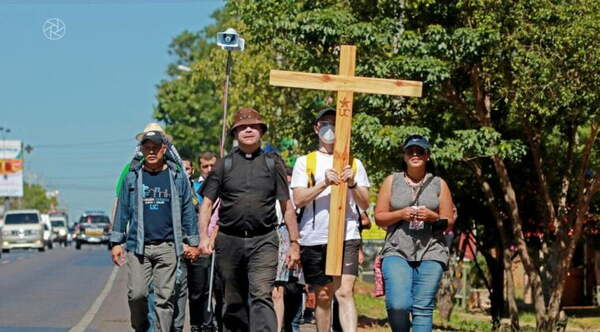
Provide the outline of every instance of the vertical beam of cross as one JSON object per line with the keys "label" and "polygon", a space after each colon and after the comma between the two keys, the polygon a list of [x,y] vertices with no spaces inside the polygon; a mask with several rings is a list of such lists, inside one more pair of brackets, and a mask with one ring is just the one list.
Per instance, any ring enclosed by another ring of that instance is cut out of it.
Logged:
{"label": "vertical beam of cross", "polygon": [[[345,230],[346,200],[348,189],[347,183],[343,182],[338,185],[331,186],[330,214],[327,251],[326,270],[326,275],[340,275],[342,265]],[[335,127],[336,139],[334,145],[334,155],[333,168],[340,174],[345,166],[349,165],[350,143],[352,119],[353,91],[349,90],[342,90],[337,92],[336,123]],[[339,70],[339,75],[351,77],[355,75],[356,52],[356,46],[344,45],[341,48]]]}

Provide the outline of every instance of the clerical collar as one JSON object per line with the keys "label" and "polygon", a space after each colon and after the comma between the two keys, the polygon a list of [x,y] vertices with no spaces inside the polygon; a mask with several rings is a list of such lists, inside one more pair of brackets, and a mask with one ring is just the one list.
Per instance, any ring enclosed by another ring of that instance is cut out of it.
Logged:
{"label": "clerical collar", "polygon": [[240,149],[238,149],[239,154],[246,159],[253,159],[258,156],[263,152],[261,148],[258,148],[257,150],[252,153],[246,153],[244,152]]}

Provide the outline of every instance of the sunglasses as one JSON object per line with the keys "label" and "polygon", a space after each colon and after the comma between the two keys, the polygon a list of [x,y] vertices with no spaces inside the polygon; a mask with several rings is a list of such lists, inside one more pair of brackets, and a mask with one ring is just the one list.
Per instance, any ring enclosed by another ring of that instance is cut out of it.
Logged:
{"label": "sunglasses", "polygon": [[411,146],[413,147],[409,147],[404,151],[405,155],[411,156],[414,155],[421,157],[419,156],[424,156],[426,153],[425,149],[415,146]]}

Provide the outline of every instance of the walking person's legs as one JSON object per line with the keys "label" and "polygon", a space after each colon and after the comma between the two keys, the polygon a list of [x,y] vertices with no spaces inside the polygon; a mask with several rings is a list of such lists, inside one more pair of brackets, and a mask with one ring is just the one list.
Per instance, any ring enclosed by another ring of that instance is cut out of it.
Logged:
{"label": "walking person's legs", "polygon": [[436,261],[422,261],[413,271],[413,279],[412,292],[413,296],[412,313],[412,326],[414,332],[428,332],[432,331],[432,318],[436,295],[443,272],[443,268],[442,264]]}
{"label": "walking person's legs", "polygon": [[318,332],[329,332],[331,325],[331,312],[333,293],[333,282],[322,286],[316,285],[315,286],[316,303],[315,314],[316,326]]}
{"label": "walking person's legs", "polygon": [[314,246],[305,246],[301,247],[301,260],[306,282],[313,288],[315,296],[315,303],[314,316],[316,321],[317,331],[324,332],[330,332],[331,322],[331,305],[334,294],[333,279],[325,274],[326,256],[326,245],[316,245]]}
{"label": "walking person's legs", "polygon": [[334,277],[334,284],[335,294],[338,304],[338,317],[341,328],[344,332],[354,332],[357,328],[357,313],[353,295],[353,290],[355,281],[358,274],[358,257],[361,244],[361,240],[348,240],[344,242],[344,246],[342,273],[341,277]]}
{"label": "walking person's legs", "polygon": [[182,332],[184,328],[186,307],[187,302],[188,298],[188,282],[187,278],[189,262],[181,258],[179,266],[180,271],[176,272],[176,284],[173,296],[173,300],[175,305],[174,308],[172,328],[172,332]]}
{"label": "walking person's legs", "polygon": [[201,257],[196,261],[188,263],[188,272],[187,276],[188,288],[189,310],[191,331],[199,330],[203,326],[209,326],[210,315],[207,310],[209,294],[209,277],[211,257],[207,257]]}
{"label": "walking person's legs", "polygon": [[385,289],[385,300],[389,323],[392,331],[397,332],[402,332],[409,331],[410,327],[410,315],[413,303],[412,297],[413,269],[405,259],[395,256],[388,256],[383,259],[382,267]]}
{"label": "walking person's legs", "polygon": [[303,286],[297,282],[297,278],[291,277],[289,282],[284,287],[284,321],[283,326],[285,332],[299,331],[300,321],[302,317],[303,307]]}
{"label": "walking person's legs", "polygon": [[344,274],[340,277],[334,277],[334,287],[336,287],[335,295],[338,302],[339,314],[339,321],[344,332],[354,332],[357,328],[357,313],[353,295],[353,287],[357,276]]}
{"label": "walking person's legs", "polygon": [[216,270],[213,274],[214,279],[213,284],[213,292],[214,306],[213,317],[217,327],[217,331],[223,331],[223,319],[222,321],[224,306],[224,288],[223,283],[219,275]]}
{"label": "walking person's legs", "polygon": [[284,302],[284,295],[285,289],[283,285],[274,285],[272,292],[272,297],[274,305],[274,309],[276,314],[277,320],[277,331],[281,331],[283,326],[284,320],[285,307]]}
{"label": "walking person's legs", "polygon": [[176,300],[174,295],[176,279],[177,259],[175,248],[175,244],[171,242],[164,242],[157,245],[148,246],[148,256],[152,258],[153,280],[156,304],[155,309],[157,320],[157,330],[161,332],[168,332],[172,324],[174,309],[174,300]]}
{"label": "walking person's legs", "polygon": [[[223,296],[223,307],[221,311],[221,319],[224,332],[245,332],[249,331],[248,292],[248,282],[249,274],[247,270],[247,255],[244,242],[246,239],[234,236],[230,236],[223,233],[219,232],[216,239],[215,252],[217,259],[216,266],[219,282]],[[219,315],[219,311],[215,314]],[[270,288],[268,292],[270,294]]]}
{"label": "walking person's legs", "polygon": [[250,304],[250,331],[270,331],[275,332],[277,329],[277,319],[273,303],[272,293],[277,271],[277,262],[279,241],[277,232],[273,231],[265,235],[257,236],[247,240],[247,250],[249,251],[248,262],[248,273]]}
{"label": "walking person's legs", "polygon": [[131,327],[137,332],[146,332],[149,327],[148,314],[149,310],[148,305],[148,296],[152,270],[150,260],[144,256],[134,254],[131,250],[126,252],[126,264],[128,275],[128,280],[127,284],[128,292],[128,302],[130,310]]}
{"label": "walking person's legs", "polygon": [[334,296],[332,300],[332,306],[331,321],[332,319],[331,326],[331,332],[343,332],[343,330],[340,322],[339,305],[337,298]]}

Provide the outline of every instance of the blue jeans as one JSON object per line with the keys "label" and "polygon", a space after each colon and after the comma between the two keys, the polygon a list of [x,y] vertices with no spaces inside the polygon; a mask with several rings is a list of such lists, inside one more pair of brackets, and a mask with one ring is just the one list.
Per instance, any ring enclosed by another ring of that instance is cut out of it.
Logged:
{"label": "blue jeans", "polygon": [[389,323],[392,331],[399,332],[409,331],[411,326],[410,315],[412,313],[412,327],[414,332],[427,332],[432,331],[432,320],[435,298],[443,272],[443,265],[436,261],[407,262],[404,258],[396,256],[388,256],[383,259],[382,268],[385,290],[385,300]]}

